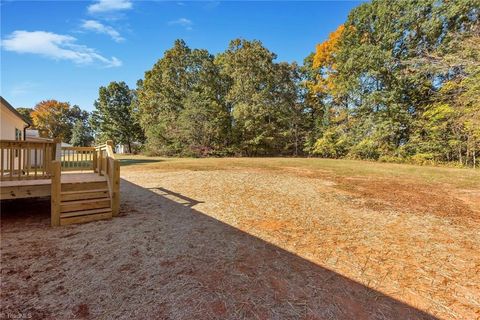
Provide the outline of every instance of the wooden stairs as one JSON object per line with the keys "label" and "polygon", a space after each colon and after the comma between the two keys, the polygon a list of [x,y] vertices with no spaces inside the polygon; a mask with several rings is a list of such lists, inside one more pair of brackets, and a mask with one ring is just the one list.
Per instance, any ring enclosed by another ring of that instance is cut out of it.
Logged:
{"label": "wooden stairs", "polygon": [[103,181],[66,183],[62,183],[60,195],[60,225],[65,225],[77,223],[83,223],[92,221],[112,218],[112,201],[109,191],[107,179]]}
{"label": "wooden stairs", "polygon": [[[61,150],[75,153],[71,155],[65,154],[57,160],[51,162],[51,225],[56,226],[89,222],[98,220],[109,219],[118,215],[120,206],[120,164],[113,152],[113,141],[107,141],[107,143],[96,147],[66,147]],[[81,172],[64,172],[69,170],[79,171],[79,167]],[[86,160],[89,165],[85,167]]]}

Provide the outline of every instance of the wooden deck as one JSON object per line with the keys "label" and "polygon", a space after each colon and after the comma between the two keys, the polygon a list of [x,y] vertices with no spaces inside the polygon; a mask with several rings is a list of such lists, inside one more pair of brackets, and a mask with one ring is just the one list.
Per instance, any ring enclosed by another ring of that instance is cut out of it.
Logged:
{"label": "wooden deck", "polygon": [[[1,181],[0,184],[1,191],[0,200],[17,199],[24,198],[51,196],[51,187],[52,179],[40,179],[38,180],[23,180]],[[61,185],[80,183],[106,182],[106,176],[101,176],[96,173],[90,172],[62,172],[61,177]]]}
{"label": "wooden deck", "polygon": [[[2,141],[1,155],[7,155],[10,159],[2,170],[0,185],[0,200],[8,200],[39,197],[51,197],[51,216],[52,226],[86,222],[111,218],[117,215],[119,210],[119,186],[120,174],[119,162],[115,159],[112,147],[113,143],[109,141],[104,145],[96,147],[69,147],[61,152],[68,152],[68,156],[55,156],[55,160],[48,162],[42,162],[42,175],[38,176],[38,170],[30,172],[29,165],[30,143]],[[52,146],[50,153],[55,154],[55,148]],[[15,158],[15,154],[20,156]]]}

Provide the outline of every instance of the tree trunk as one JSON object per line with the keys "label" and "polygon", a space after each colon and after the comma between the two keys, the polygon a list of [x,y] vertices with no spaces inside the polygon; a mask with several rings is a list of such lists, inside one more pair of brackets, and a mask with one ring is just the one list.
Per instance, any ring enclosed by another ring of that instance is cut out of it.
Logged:
{"label": "tree trunk", "polygon": [[472,151],[473,155],[473,167],[475,170],[476,166],[476,153],[475,144]]}
{"label": "tree trunk", "polygon": [[470,138],[468,135],[467,140],[466,149],[465,164],[466,165],[468,165],[469,161],[470,151]]}
{"label": "tree trunk", "polygon": [[298,132],[297,127],[298,127],[296,124],[295,128],[294,133],[295,131],[295,150],[294,155],[297,156],[298,154]]}
{"label": "tree trunk", "polygon": [[462,157],[462,151],[461,144],[459,144],[458,152],[459,154],[459,160],[460,164],[464,165],[463,164]]}

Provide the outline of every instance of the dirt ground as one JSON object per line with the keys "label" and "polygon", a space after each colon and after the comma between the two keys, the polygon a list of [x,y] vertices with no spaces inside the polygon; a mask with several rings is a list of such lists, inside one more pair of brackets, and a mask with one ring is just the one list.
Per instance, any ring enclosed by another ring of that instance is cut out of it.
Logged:
{"label": "dirt ground", "polygon": [[55,319],[480,319],[480,171],[391,165],[346,161],[329,162],[317,159],[153,159],[130,157],[122,160],[121,216],[112,220],[55,228],[49,227],[49,199],[2,203],[1,236],[1,318]]}

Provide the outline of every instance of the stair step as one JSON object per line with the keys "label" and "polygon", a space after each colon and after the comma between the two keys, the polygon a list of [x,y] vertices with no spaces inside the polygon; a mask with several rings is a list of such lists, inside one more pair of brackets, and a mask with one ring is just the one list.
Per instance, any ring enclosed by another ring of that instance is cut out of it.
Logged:
{"label": "stair step", "polygon": [[60,218],[60,225],[66,225],[70,224],[83,223],[100,220],[112,218],[112,211],[109,209],[97,209],[95,210],[89,210],[74,212],[79,215],[71,216],[74,213],[62,214]]}
{"label": "stair step", "polygon": [[102,198],[100,199],[96,199],[80,200],[61,202],[60,205],[60,212],[62,213],[75,211],[79,211],[93,209],[107,208],[111,209],[110,206],[111,203],[110,198]]}
{"label": "stair step", "polygon": [[67,183],[62,183],[61,188],[62,192],[81,191],[94,190],[99,189],[103,189],[108,188],[108,185],[106,180],[104,181],[87,182]]}
{"label": "stair step", "polygon": [[65,213],[61,213],[61,218],[69,218],[74,217],[91,215],[93,214],[106,213],[110,212],[111,214],[111,209],[109,208],[103,208],[99,209],[94,209],[79,211],[69,212]]}
{"label": "stair step", "polygon": [[107,189],[95,189],[91,190],[86,190],[72,191],[62,192],[61,195],[61,201],[69,201],[80,200],[95,199],[109,197],[109,190]]}

